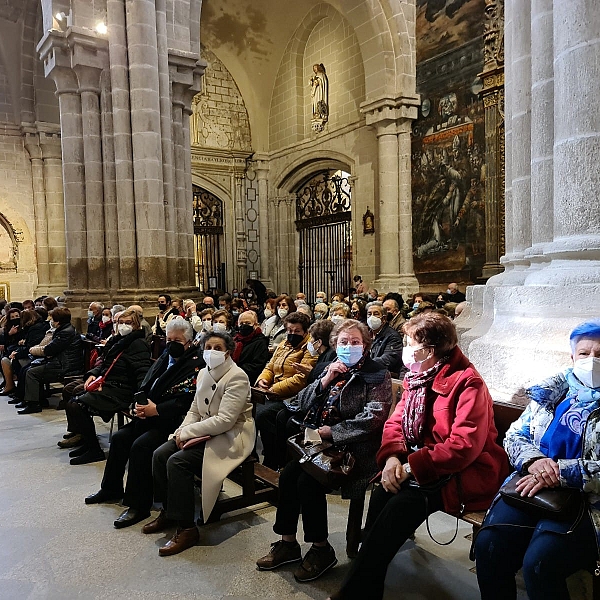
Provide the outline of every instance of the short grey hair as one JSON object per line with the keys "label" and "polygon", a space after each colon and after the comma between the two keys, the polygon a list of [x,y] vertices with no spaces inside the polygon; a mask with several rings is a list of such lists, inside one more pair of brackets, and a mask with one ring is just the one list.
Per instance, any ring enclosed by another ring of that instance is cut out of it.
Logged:
{"label": "short grey hair", "polygon": [[189,322],[182,318],[173,318],[167,323],[166,330],[167,335],[172,332],[182,332],[186,341],[190,341],[193,337],[194,334],[192,326]]}
{"label": "short grey hair", "polygon": [[366,310],[368,311],[370,307],[377,306],[381,308],[383,313],[385,313],[387,312],[385,308],[383,306],[383,302],[381,301],[380,301],[377,300],[369,302],[366,306]]}
{"label": "short grey hair", "polygon": [[113,317],[113,321],[114,321],[116,314],[122,312],[126,310],[125,306],[118,304],[114,304],[110,310]]}

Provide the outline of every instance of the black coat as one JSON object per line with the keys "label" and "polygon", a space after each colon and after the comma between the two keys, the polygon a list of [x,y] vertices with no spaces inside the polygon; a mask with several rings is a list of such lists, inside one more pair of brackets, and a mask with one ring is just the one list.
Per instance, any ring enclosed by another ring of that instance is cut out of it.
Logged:
{"label": "black coat", "polygon": [[196,381],[198,372],[206,366],[198,347],[191,347],[168,369],[170,355],[166,351],[157,359],[147,373],[139,389],[145,392],[148,398],[157,405],[158,417],[150,417],[165,422],[160,424],[160,429],[166,429],[172,432],[180,425],[188,411],[196,391]]}
{"label": "black coat", "polygon": [[25,343],[18,348],[15,358],[18,359],[27,359],[30,347],[37,345],[41,342],[49,328],[49,321],[38,321],[25,329]]}
{"label": "black coat", "polygon": [[73,375],[81,375],[83,371],[83,344],[80,335],[69,322],[58,327],[54,333],[52,339],[49,344],[44,347],[44,355],[47,359],[48,366],[54,368],[62,373],[62,376]]}
{"label": "black coat", "polygon": [[335,348],[328,348],[325,352],[319,355],[317,362],[312,370],[307,377],[307,385],[309,385],[319,378],[323,372],[326,367],[332,362],[337,359],[337,354]]}
{"label": "black coat", "polygon": [[96,317],[92,317],[87,320],[87,329],[86,338],[93,340],[97,342],[101,340],[101,333],[100,324],[102,315],[101,314]]}
{"label": "black coat", "polygon": [[255,337],[246,344],[244,344],[240,357],[237,362],[238,365],[247,375],[251,385],[254,385],[258,377],[262,372],[265,366],[271,357],[269,350],[269,339],[261,333],[261,334]]}
{"label": "black coat", "polygon": [[402,360],[403,340],[399,333],[385,323],[374,339],[370,351],[370,356],[373,360],[387,369],[394,374],[398,374],[403,365]]}
{"label": "black coat", "polygon": [[120,353],[123,352],[122,356],[117,360],[106,378],[106,385],[128,389],[132,391],[139,389],[151,364],[150,348],[145,341],[145,332],[141,329],[134,331],[126,336],[116,335],[109,340],[104,348],[102,364],[90,370],[85,377],[104,375]]}

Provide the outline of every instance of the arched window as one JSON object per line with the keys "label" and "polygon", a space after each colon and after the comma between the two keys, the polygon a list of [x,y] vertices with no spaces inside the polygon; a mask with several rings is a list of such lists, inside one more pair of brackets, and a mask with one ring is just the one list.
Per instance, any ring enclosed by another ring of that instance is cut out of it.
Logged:
{"label": "arched window", "polygon": [[329,299],[336,292],[347,293],[351,285],[352,269],[351,198],[350,175],[342,170],[329,170],[313,175],[297,188],[296,195],[296,227],[299,233],[299,265],[300,289],[312,300],[318,291],[325,291]]}
{"label": "arched window", "polygon": [[0,270],[17,270],[18,250],[18,242],[23,241],[19,238],[20,232],[16,231],[8,220],[0,213]]}
{"label": "arched window", "polygon": [[197,285],[200,290],[206,291],[212,288],[226,290],[225,277],[225,264],[221,260],[221,248],[223,241],[223,203],[218,197],[204,189],[193,185],[193,204],[196,271]]}

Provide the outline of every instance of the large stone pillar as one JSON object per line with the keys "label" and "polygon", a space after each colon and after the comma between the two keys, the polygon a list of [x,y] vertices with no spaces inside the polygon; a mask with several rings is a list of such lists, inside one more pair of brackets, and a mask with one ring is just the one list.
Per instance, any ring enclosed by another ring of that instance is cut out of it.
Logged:
{"label": "large stone pillar", "polygon": [[361,110],[366,116],[367,124],[375,128],[378,144],[378,202],[375,213],[377,225],[378,273],[373,285],[380,291],[399,291],[406,295],[418,290],[418,282],[414,275],[412,257],[412,213],[410,159],[411,154],[410,141],[410,122],[417,117],[418,97],[403,97],[398,99],[385,98],[361,105]]}
{"label": "large stone pillar", "polygon": [[138,287],[146,289],[163,289],[167,277],[166,262],[165,220],[162,158],[161,127],[156,19],[155,6],[153,0],[127,0],[127,42],[129,61],[129,72],[135,208],[138,273]]}
{"label": "large stone pillar", "polygon": [[[257,175],[258,185],[259,221],[259,236],[260,270],[259,279],[264,283],[266,287],[272,287],[272,280],[270,272],[270,236],[268,218],[268,180],[269,164],[264,160],[257,160],[255,164],[255,170]],[[256,160],[256,153],[254,157]]]}
{"label": "large stone pillar", "polygon": [[234,193],[235,217],[236,262],[236,268],[233,280],[235,287],[243,287],[247,278],[247,258],[245,218],[246,212],[245,189],[245,172],[235,171],[232,178]]}

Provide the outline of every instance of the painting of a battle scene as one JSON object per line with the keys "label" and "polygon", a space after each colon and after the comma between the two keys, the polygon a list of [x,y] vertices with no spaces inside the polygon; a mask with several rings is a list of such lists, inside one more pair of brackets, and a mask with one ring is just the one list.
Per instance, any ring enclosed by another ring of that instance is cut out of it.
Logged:
{"label": "painting of a battle scene", "polygon": [[[434,274],[455,273],[457,278],[474,280],[480,276],[485,257],[485,147],[484,106],[477,93],[481,85],[472,66],[461,71],[459,51],[432,58],[437,64],[435,69],[448,74],[435,81],[422,81],[419,87],[422,103],[418,118],[413,125],[412,152],[413,247],[415,273],[423,283],[437,280]],[[460,35],[452,33],[453,39],[460,41],[461,36],[477,33],[480,37],[483,30],[483,11],[479,12],[479,0],[445,0],[422,0],[418,3],[420,14],[434,5],[437,12],[430,11],[432,17],[438,14],[447,22],[463,23],[466,12],[476,9],[479,26],[460,29]],[[464,41],[472,41],[476,34]],[[474,24],[471,16],[469,23]]]}

